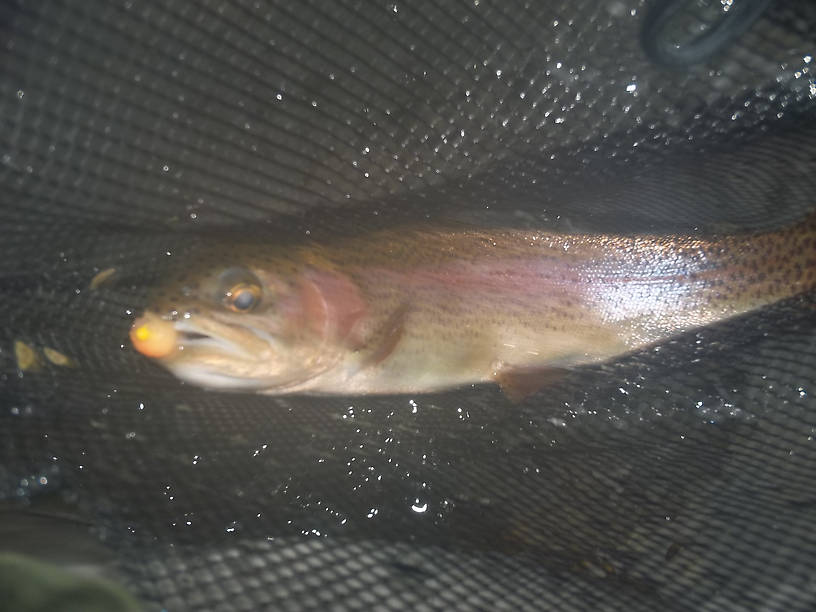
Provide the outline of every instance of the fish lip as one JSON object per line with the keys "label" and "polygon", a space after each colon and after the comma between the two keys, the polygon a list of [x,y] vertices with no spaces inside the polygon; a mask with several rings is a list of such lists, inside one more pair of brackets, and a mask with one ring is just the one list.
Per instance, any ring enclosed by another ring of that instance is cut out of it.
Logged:
{"label": "fish lip", "polygon": [[175,365],[170,369],[181,380],[206,389],[222,391],[257,391],[268,387],[274,384],[272,380],[265,378],[241,377],[222,373],[209,368],[193,365]]}
{"label": "fish lip", "polygon": [[[240,359],[254,361],[258,360],[259,356],[247,349],[238,342],[230,340],[220,335],[209,333],[189,319],[182,319],[174,322],[174,328],[179,338],[178,344],[181,349],[187,348],[206,347],[215,348],[232,356]],[[259,339],[271,346],[270,342],[271,338],[260,336],[253,328],[241,328],[252,333]]]}

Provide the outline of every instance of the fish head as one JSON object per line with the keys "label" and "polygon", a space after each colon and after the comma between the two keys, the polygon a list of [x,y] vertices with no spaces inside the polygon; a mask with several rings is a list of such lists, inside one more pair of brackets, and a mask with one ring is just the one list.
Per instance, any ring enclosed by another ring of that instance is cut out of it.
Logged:
{"label": "fish head", "polygon": [[156,291],[149,307],[133,324],[130,335],[133,346],[141,353],[156,360],[181,380],[207,389],[262,392],[280,394],[303,389],[310,381],[335,365],[343,356],[366,309],[356,285],[349,277],[319,265],[283,259],[259,263],[242,262],[213,268],[204,272],[177,275],[175,281]]}

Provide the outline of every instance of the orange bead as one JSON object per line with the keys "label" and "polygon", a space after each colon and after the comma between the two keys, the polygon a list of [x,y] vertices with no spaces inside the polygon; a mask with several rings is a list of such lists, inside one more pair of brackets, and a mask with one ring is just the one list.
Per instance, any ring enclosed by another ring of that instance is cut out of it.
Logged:
{"label": "orange bead", "polygon": [[135,321],[130,331],[130,338],[134,348],[148,357],[159,358],[167,356],[177,348],[177,333],[172,323],[161,318],[151,313],[147,313]]}

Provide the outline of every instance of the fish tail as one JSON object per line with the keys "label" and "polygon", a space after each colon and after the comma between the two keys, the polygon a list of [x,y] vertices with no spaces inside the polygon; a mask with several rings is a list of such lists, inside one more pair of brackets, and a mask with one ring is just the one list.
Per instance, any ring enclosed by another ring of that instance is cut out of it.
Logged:
{"label": "fish tail", "polygon": [[712,275],[717,277],[704,289],[712,305],[737,313],[744,312],[805,293],[816,290],[816,211],[795,224],[774,231],[731,237],[713,245],[712,260],[718,260],[720,264]]}
{"label": "fish tail", "polygon": [[767,241],[768,247],[768,257],[764,263],[765,267],[776,266],[778,271],[777,276],[782,285],[778,290],[783,293],[782,298],[816,290],[816,209],[802,220],[785,229],[771,233]]}

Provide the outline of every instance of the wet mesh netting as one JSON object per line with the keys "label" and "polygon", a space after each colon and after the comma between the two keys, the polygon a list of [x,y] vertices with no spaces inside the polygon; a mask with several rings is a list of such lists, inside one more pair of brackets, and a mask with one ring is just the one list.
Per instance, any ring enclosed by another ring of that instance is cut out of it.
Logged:
{"label": "wet mesh netting", "polygon": [[129,590],[149,610],[375,609],[716,610],[811,610],[816,608],[816,405],[816,331],[813,296],[802,296],[609,363],[572,371],[566,379],[516,405],[490,385],[419,396],[290,398],[208,392],[181,383],[129,347],[127,331],[165,268],[213,234],[313,240],[402,223],[460,220],[471,224],[611,232],[728,232],[794,224],[816,204],[815,4],[809,2],[471,1],[20,1],[0,4],[0,488],[4,547],[67,566],[89,565]]}

